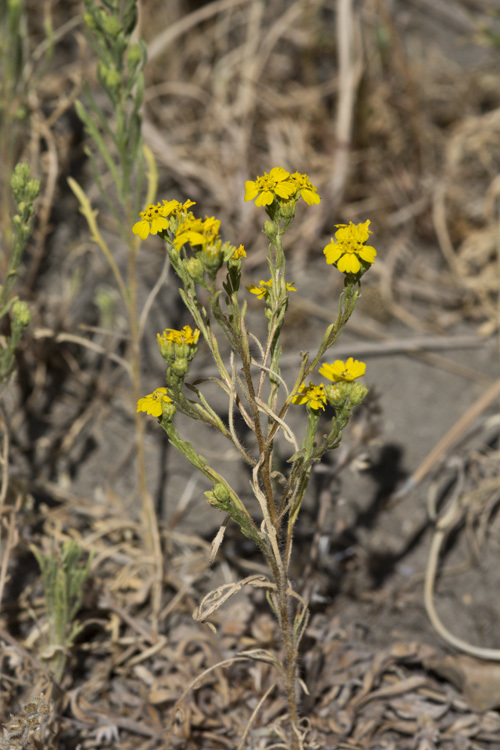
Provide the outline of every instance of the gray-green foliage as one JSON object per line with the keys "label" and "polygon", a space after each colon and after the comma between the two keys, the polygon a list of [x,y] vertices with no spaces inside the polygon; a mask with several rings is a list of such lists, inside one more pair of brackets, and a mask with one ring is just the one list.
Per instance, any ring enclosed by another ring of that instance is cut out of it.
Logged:
{"label": "gray-green foliage", "polygon": [[[98,59],[97,71],[100,84],[108,99],[108,105],[101,106],[87,85],[85,89],[87,108],[80,102],[76,102],[76,110],[95,146],[104,160],[113,179],[121,207],[128,207],[132,213],[137,213],[141,196],[143,172],[142,143],[140,107],[142,103],[144,88],[143,70],[146,60],[146,47],[140,39],[137,44],[131,43],[131,37],[137,22],[137,0],[84,0],[85,7],[84,20],[88,30],[89,42]],[[95,178],[103,198],[116,216],[116,211],[101,183],[100,177],[102,173],[96,161],[96,154],[87,148],[87,154],[91,161]],[[109,105],[112,111],[113,121],[110,121]]]}
{"label": "gray-green foliage", "polygon": [[31,549],[41,570],[43,580],[46,616],[48,621],[48,642],[45,654],[50,660],[55,679],[59,682],[63,677],[68,651],[81,627],[75,617],[82,603],[83,585],[89,574],[93,555],[89,555],[86,563],[82,562],[83,549],[73,540],[65,541],[60,549],[45,555],[32,545]]}
{"label": "gray-green foliage", "polygon": [[14,353],[31,318],[28,306],[12,294],[17,280],[22,254],[31,233],[34,215],[34,202],[39,193],[40,187],[39,180],[31,178],[28,165],[24,163],[18,163],[15,168],[10,181],[12,194],[18,211],[12,217],[12,244],[6,276],[0,290],[0,320],[10,313],[11,317],[10,326],[10,333],[2,339],[0,349],[0,384],[4,382],[14,367]]}

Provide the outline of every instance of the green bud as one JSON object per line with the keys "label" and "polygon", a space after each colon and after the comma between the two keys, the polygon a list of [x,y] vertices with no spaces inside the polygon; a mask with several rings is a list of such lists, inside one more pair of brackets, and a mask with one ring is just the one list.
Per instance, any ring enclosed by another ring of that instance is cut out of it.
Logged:
{"label": "green bud", "polygon": [[[175,247],[171,246],[167,246],[167,251],[169,255],[170,260],[175,270],[179,267],[180,253]],[[169,228],[174,234],[176,230],[176,222],[173,220],[169,220]]]}
{"label": "green bud", "polygon": [[232,506],[230,495],[224,485],[216,484],[213,490],[204,492],[205,496],[209,505],[222,511],[227,512],[231,510]]}
{"label": "green bud", "polygon": [[349,384],[343,382],[341,383],[329,384],[325,385],[325,394],[330,405],[337,408],[342,407],[345,403],[348,397],[345,386]]}
{"label": "green bud", "polygon": [[360,383],[350,383],[351,387],[349,395],[351,404],[353,406],[359,405],[363,401],[366,396],[368,392],[368,388]]}
{"label": "green bud", "polygon": [[30,172],[28,164],[22,162],[17,164],[16,163],[10,182],[12,190],[15,196],[17,192],[22,190],[27,183],[30,178]]}
{"label": "green bud", "polygon": [[30,208],[25,203],[31,204],[38,195],[40,187],[40,180],[31,179],[29,166],[25,163],[18,163],[15,167],[10,182],[11,188],[14,199],[18,207],[19,212],[22,213],[26,208]]}
{"label": "green bud", "polygon": [[13,324],[16,324],[25,329],[29,324],[31,320],[31,313],[26,302],[20,300],[16,300],[12,307]]}
{"label": "green bud", "polygon": [[27,185],[26,192],[26,196],[28,201],[32,202],[38,197],[40,190],[40,180],[36,179],[30,179]]}
{"label": "green bud", "polygon": [[272,242],[276,237],[276,229],[275,225],[272,221],[268,220],[266,220],[264,224],[263,232]]}
{"label": "green bud", "polygon": [[167,421],[171,422],[176,412],[176,408],[174,404],[161,400],[162,412],[162,418]]}
{"label": "green bud", "polygon": [[83,19],[85,24],[89,30],[94,31],[98,28],[95,22],[94,17],[91,13],[85,12],[83,15]]}
{"label": "green bud", "polygon": [[207,271],[212,275],[218,271],[222,265],[223,261],[223,256],[220,247],[220,240],[215,245],[204,248],[201,257],[202,262]]}
{"label": "green bud", "polygon": [[121,76],[119,72],[114,68],[110,68],[100,61],[98,65],[98,76],[104,87],[108,88],[113,89],[119,88],[121,81]]}
{"label": "green bud", "polygon": [[204,279],[204,270],[202,262],[197,258],[191,258],[184,263],[185,267],[189,275],[195,282],[199,283],[203,283]]}
{"label": "green bud", "polygon": [[127,55],[127,60],[129,67],[134,68],[141,62],[142,58],[142,52],[140,46],[136,44],[132,44],[129,48]]}
{"label": "green bud", "polygon": [[281,207],[280,211],[282,216],[285,220],[292,220],[295,216],[296,202],[294,198],[287,201],[281,203]]}
{"label": "green bud", "polygon": [[219,502],[224,503],[229,502],[231,498],[230,493],[224,485],[219,483],[215,485],[213,491],[215,496]]}
{"label": "green bud", "polygon": [[118,17],[113,15],[108,15],[103,20],[103,31],[111,37],[116,37],[120,33],[121,29],[121,23]]}
{"label": "green bud", "polygon": [[175,359],[176,353],[176,344],[172,341],[167,339],[163,336],[161,334],[157,334],[157,341],[160,353],[163,359],[169,364]]}
{"label": "green bud", "polygon": [[171,369],[178,377],[183,378],[187,375],[189,367],[188,359],[185,357],[177,357],[170,367]]}
{"label": "green bud", "polygon": [[236,249],[234,245],[229,242],[225,242],[220,249],[221,254],[224,262],[228,262],[234,254]]}

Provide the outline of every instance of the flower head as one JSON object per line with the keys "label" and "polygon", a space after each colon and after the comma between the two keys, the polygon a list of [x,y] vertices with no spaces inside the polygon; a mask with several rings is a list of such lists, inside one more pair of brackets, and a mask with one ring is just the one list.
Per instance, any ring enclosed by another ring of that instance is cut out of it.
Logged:
{"label": "flower head", "polygon": [[171,341],[176,344],[183,345],[196,344],[199,338],[200,332],[198,329],[192,330],[190,326],[186,325],[181,330],[171,329],[165,329],[161,337],[167,341]]}
{"label": "flower head", "polygon": [[323,376],[334,382],[351,382],[365,374],[366,364],[350,357],[346,362],[337,359],[333,364],[323,364],[319,371]]}
{"label": "flower head", "polygon": [[336,225],[338,229],[335,235],[337,242],[332,238],[330,242],[324,249],[327,263],[332,264],[336,263],[339,270],[344,273],[351,273],[355,274],[359,272],[362,266],[360,262],[360,258],[364,261],[369,264],[373,263],[377,254],[376,250],[372,247],[364,244],[368,239],[371,232],[368,228],[370,221],[354,225],[351,221],[349,225],[342,224]]}
{"label": "flower head", "polygon": [[174,243],[175,248],[178,250],[184,245],[188,243],[195,247],[200,246],[203,251],[209,246],[216,246],[220,248],[219,232],[220,222],[213,217],[208,217],[204,220],[189,216],[177,227]]}
{"label": "flower head", "polygon": [[140,212],[141,220],[135,223],[131,231],[143,240],[147,238],[150,233],[155,235],[164,230],[168,229],[170,223],[167,219],[168,211],[166,206],[159,203],[155,205],[150,205],[142,212]]}
{"label": "flower head", "polygon": [[297,187],[289,178],[291,174],[281,167],[273,167],[269,173],[265,173],[263,176],[257,177],[255,181],[245,181],[245,201],[255,200],[255,206],[266,206],[271,205],[276,197],[280,199],[288,200],[296,193]]}
{"label": "flower head", "polygon": [[296,172],[291,174],[289,179],[295,185],[300,197],[309,205],[319,204],[321,200],[316,188],[310,181],[308,175]]}
{"label": "flower head", "polygon": [[[271,279],[267,281],[260,280],[259,286],[252,285],[245,287],[250,293],[255,294],[258,298],[260,300],[268,297],[272,285],[272,281]],[[297,291],[294,286],[292,281],[292,283],[286,283],[286,291]]]}
{"label": "flower head", "polygon": [[185,360],[189,363],[193,358],[197,349],[197,344],[200,333],[199,329],[192,330],[190,326],[184,326],[183,330],[167,329],[161,334],[157,334],[157,341],[160,353],[169,366],[179,359]]}
{"label": "flower head", "polygon": [[323,384],[315,385],[310,382],[307,387],[304,381],[299,388],[298,393],[292,398],[292,403],[299,405],[303,405],[304,404],[314,410],[323,409],[324,411],[326,401],[326,397]]}
{"label": "flower head", "polygon": [[167,201],[163,200],[164,205],[167,212],[166,216],[167,215],[171,215],[172,217],[181,218],[187,216],[189,212],[190,207],[197,204],[191,200],[186,200],[183,204],[173,198],[173,200]]}
{"label": "flower head", "polygon": [[139,399],[137,403],[137,412],[144,412],[155,417],[160,417],[162,414],[162,403],[172,403],[172,399],[167,394],[167,388],[162,387],[155,390],[153,393]]}
{"label": "flower head", "polygon": [[243,245],[241,243],[238,248],[235,249],[231,257],[232,260],[238,260],[247,257],[247,255]]}

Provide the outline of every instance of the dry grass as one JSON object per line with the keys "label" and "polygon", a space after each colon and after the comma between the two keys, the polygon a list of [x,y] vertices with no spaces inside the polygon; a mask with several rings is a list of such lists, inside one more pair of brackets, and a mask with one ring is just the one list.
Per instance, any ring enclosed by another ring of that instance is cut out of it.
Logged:
{"label": "dry grass", "polygon": [[[235,658],[238,650],[279,649],[278,635],[260,590],[241,595],[213,616],[216,633],[190,618],[209,587],[262,570],[237,536],[230,536],[216,572],[209,566],[210,542],[183,525],[197,490],[190,484],[160,520],[165,569],[158,627],[151,626],[151,580],[141,546],[133,473],[132,421],[121,345],[125,330],[119,306],[104,316],[93,301],[99,287],[113,300],[111,282],[100,257],[89,243],[65,179],[71,175],[92,190],[83,155],[82,131],[71,107],[85,80],[97,88],[91,53],[85,44],[78,2],[28,2],[28,56],[25,77],[29,115],[18,124],[12,161],[26,159],[43,182],[37,223],[18,294],[29,301],[35,318],[18,358],[18,378],[3,397],[0,416],[2,485],[0,497],[0,717],[5,723],[34,715],[22,708],[32,700],[51,707],[49,721],[35,721],[20,746],[40,748],[191,748],[278,747],[285,706],[271,666],[263,660]],[[388,0],[272,0],[218,0],[210,3],[142,1],[141,32],[149,48],[143,131],[160,167],[160,196],[195,199],[202,213],[217,215],[233,237],[246,244],[249,276],[263,263],[256,211],[242,200],[243,181],[276,165],[308,173],[323,197],[321,209],[295,223],[290,261],[296,278],[315,265],[334,222],[371,219],[381,251],[365,294],[370,304],[354,324],[357,332],[387,347],[393,322],[422,341],[418,355],[437,368],[456,367],[445,354],[424,354],[426,340],[467,330],[483,337],[498,334],[498,194],[500,186],[500,50],[485,47],[485,30],[499,27],[489,0],[393,3]],[[369,647],[356,626],[329,618],[326,603],[319,600],[305,640],[303,667],[309,693],[303,700],[310,748],[479,748],[500,743],[499,714],[462,697],[468,670],[452,686],[436,678],[445,669],[433,649],[411,642]],[[80,618],[83,626],[60,686],[54,686],[42,657],[44,618],[40,579],[28,546],[34,542],[43,550],[70,537],[96,552]],[[487,432],[477,448],[466,442],[461,456],[468,469],[470,502],[462,517],[476,550],[487,543],[487,527],[498,501],[496,437]],[[144,367],[153,367],[152,342],[156,330],[181,320],[169,280],[146,325]],[[352,463],[377,432],[373,406],[359,424],[336,467]],[[144,299],[161,270],[163,260],[146,248],[139,281]],[[53,55],[43,67],[44,23],[50,20],[56,33]],[[317,309],[305,300],[296,307],[298,325],[321,312],[323,299]],[[155,480],[160,515],[163,487],[176,480],[158,471]],[[472,365],[461,374],[484,384],[492,381]],[[312,562],[318,556],[319,532],[311,520],[313,545]],[[309,589],[320,573],[309,565]],[[113,244],[114,226],[105,226]]]}

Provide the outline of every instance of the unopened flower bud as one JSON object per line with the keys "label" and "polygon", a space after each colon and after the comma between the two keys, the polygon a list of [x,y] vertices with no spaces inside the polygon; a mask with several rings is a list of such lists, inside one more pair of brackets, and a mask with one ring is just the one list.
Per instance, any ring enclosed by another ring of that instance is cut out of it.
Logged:
{"label": "unopened flower bud", "polygon": [[223,262],[223,257],[220,248],[220,242],[217,242],[217,244],[204,248],[201,258],[204,266],[209,273],[213,276],[220,268]]}
{"label": "unopened flower bud", "polygon": [[195,282],[199,283],[203,283],[204,279],[204,270],[202,262],[197,258],[191,258],[185,262],[185,267],[189,275]]}
{"label": "unopened flower bud", "polygon": [[26,302],[20,300],[16,300],[13,305],[12,308],[13,324],[16,324],[25,329],[29,324],[31,320],[31,313]]}
{"label": "unopened flower bud", "polygon": [[296,203],[295,199],[291,199],[291,200],[281,203],[280,211],[283,218],[289,220],[294,218],[295,214]]}
{"label": "unopened flower bud", "polygon": [[358,405],[363,401],[366,396],[368,392],[368,388],[360,383],[352,383],[350,389],[349,397],[352,406]]}
{"label": "unopened flower bud", "polygon": [[347,396],[345,387],[346,383],[337,383],[333,384],[329,384],[325,385],[325,393],[329,404],[333,407],[339,408],[343,406],[346,400]]}
{"label": "unopened flower bud", "polygon": [[230,509],[231,503],[230,494],[225,486],[219,483],[215,485],[213,490],[207,491],[204,493],[208,503],[215,508],[226,511]]}
{"label": "unopened flower bud", "polygon": [[121,23],[118,17],[114,15],[110,15],[105,17],[103,21],[103,29],[106,34],[113,37],[117,36],[121,31]]}
{"label": "unopened flower bud", "polygon": [[129,66],[133,68],[137,66],[141,62],[142,54],[140,46],[136,44],[132,44],[129,49],[127,55],[127,59]]}
{"label": "unopened flower bud", "polygon": [[85,12],[83,15],[83,19],[85,24],[89,30],[94,31],[96,30],[97,26],[94,19],[93,15],[91,13]]}
{"label": "unopened flower bud", "polygon": [[214,486],[214,494],[217,499],[221,502],[227,503],[230,499],[230,494],[228,490],[224,485],[219,483]]}
{"label": "unopened flower bud", "polygon": [[264,224],[263,232],[266,237],[271,241],[273,241],[276,237],[276,229],[275,225],[272,221],[268,220],[266,220]]}
{"label": "unopened flower bud", "polygon": [[99,62],[98,67],[98,75],[101,82],[105,87],[111,89],[119,87],[121,82],[121,76],[119,72],[114,68],[109,67],[105,65],[101,62]]}
{"label": "unopened flower bud", "polygon": [[178,377],[182,378],[186,376],[188,372],[189,365],[188,361],[186,357],[177,357],[173,363],[171,364],[170,368]]}
{"label": "unopened flower bud", "polygon": [[26,197],[28,201],[32,202],[38,197],[40,190],[40,180],[34,178],[30,179],[26,187]]}
{"label": "unopened flower bud", "polygon": [[17,163],[12,174],[10,181],[11,188],[17,203],[24,199],[23,198],[24,189],[30,178],[30,172],[28,164],[24,163]]}
{"label": "unopened flower bud", "polygon": [[170,422],[173,418],[175,414],[176,410],[175,406],[172,402],[168,402],[165,400],[161,400],[162,414],[162,418]]}
{"label": "unopened flower bud", "polygon": [[157,341],[160,353],[163,359],[169,364],[174,360],[176,353],[176,347],[175,343],[171,340],[160,334],[157,334]]}

